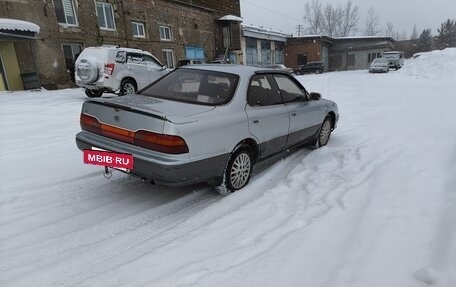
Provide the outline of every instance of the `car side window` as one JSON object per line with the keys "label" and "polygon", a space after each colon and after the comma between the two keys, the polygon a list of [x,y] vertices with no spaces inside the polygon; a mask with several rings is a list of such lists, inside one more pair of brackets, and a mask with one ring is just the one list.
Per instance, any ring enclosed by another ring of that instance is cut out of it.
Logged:
{"label": "car side window", "polygon": [[276,74],[274,77],[278,87],[284,103],[294,102],[299,101],[307,101],[308,99],[307,93],[305,91],[286,75]]}
{"label": "car side window", "polygon": [[275,83],[271,76],[272,75],[262,74],[253,76],[250,82],[247,95],[247,101],[250,106],[267,106],[279,104],[283,104],[282,99],[278,91]]}
{"label": "car side window", "polygon": [[143,55],[139,53],[127,53],[127,63],[141,64],[145,64],[143,57]]}
{"label": "car side window", "polygon": [[147,65],[157,67],[161,67],[161,65],[152,57],[148,55],[144,54],[142,56]]}
{"label": "car side window", "polygon": [[125,63],[126,57],[126,52],[124,51],[119,51],[116,53],[116,57],[115,61],[119,63]]}

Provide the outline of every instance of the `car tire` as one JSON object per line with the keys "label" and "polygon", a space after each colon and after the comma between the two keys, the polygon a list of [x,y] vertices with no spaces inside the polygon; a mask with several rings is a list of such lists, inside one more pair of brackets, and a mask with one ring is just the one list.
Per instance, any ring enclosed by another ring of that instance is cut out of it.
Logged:
{"label": "car tire", "polygon": [[81,59],[76,68],[76,73],[80,79],[82,83],[87,84],[91,83],[97,80],[98,78],[98,69],[96,64],[94,63],[89,59]]}
{"label": "car tire", "polygon": [[101,90],[95,90],[85,89],[85,94],[90,98],[94,98],[101,97],[103,93],[103,91]]}
{"label": "car tire", "polygon": [[137,88],[136,84],[133,80],[127,79],[121,82],[120,90],[119,92],[119,96],[125,96],[134,94],[137,90]]}
{"label": "car tire", "polygon": [[253,165],[253,158],[252,154],[250,150],[247,146],[242,146],[234,151],[231,156],[228,162],[223,175],[222,182],[214,188],[222,195],[227,195],[237,190],[241,189],[247,185],[250,179],[252,171]]}
{"label": "car tire", "polygon": [[324,146],[328,143],[333,127],[332,126],[332,122],[330,116],[327,116],[324,120],[318,132],[318,136],[314,142],[310,147],[310,148],[315,149]]}

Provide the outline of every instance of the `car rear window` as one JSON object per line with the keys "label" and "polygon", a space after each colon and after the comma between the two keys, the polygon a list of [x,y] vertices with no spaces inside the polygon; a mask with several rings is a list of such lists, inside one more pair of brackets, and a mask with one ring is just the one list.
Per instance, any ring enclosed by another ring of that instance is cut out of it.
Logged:
{"label": "car rear window", "polygon": [[220,72],[194,69],[177,69],[141,91],[142,95],[150,96],[169,100],[204,105],[222,105],[228,103],[232,98],[237,86],[239,79],[238,75]]}

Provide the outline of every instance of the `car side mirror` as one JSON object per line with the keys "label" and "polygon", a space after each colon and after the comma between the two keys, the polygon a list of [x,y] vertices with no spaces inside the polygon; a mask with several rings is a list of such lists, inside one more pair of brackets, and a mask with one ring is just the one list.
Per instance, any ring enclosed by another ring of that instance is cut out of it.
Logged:
{"label": "car side mirror", "polygon": [[320,93],[312,92],[310,94],[310,98],[311,100],[315,100],[317,101],[321,99],[322,98]]}

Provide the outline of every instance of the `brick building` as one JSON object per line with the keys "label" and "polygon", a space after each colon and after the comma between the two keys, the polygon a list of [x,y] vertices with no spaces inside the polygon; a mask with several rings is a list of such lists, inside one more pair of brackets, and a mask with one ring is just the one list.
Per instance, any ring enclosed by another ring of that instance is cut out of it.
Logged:
{"label": "brick building", "polygon": [[306,64],[308,62],[319,61],[323,61],[326,68],[329,67],[329,48],[333,45],[333,41],[331,38],[324,36],[305,36],[303,37],[298,37],[288,38],[285,49],[285,65],[288,67],[297,68],[298,66]]}
{"label": "brick building", "polygon": [[[33,47],[37,70],[42,86],[49,88],[70,87],[74,60],[84,47],[104,45],[115,45],[138,48],[149,51],[170,67],[174,67],[176,62],[181,59],[203,58],[207,61],[212,61],[215,57],[240,50],[240,22],[231,20],[240,16],[239,0],[225,0],[217,1],[195,0],[41,0],[1,0],[0,5],[0,18],[8,18],[29,21],[36,24],[40,27],[39,39],[34,41]],[[21,73],[34,69],[30,60],[30,49],[20,42],[15,42],[14,46]],[[231,14],[235,17],[223,17]]]}

